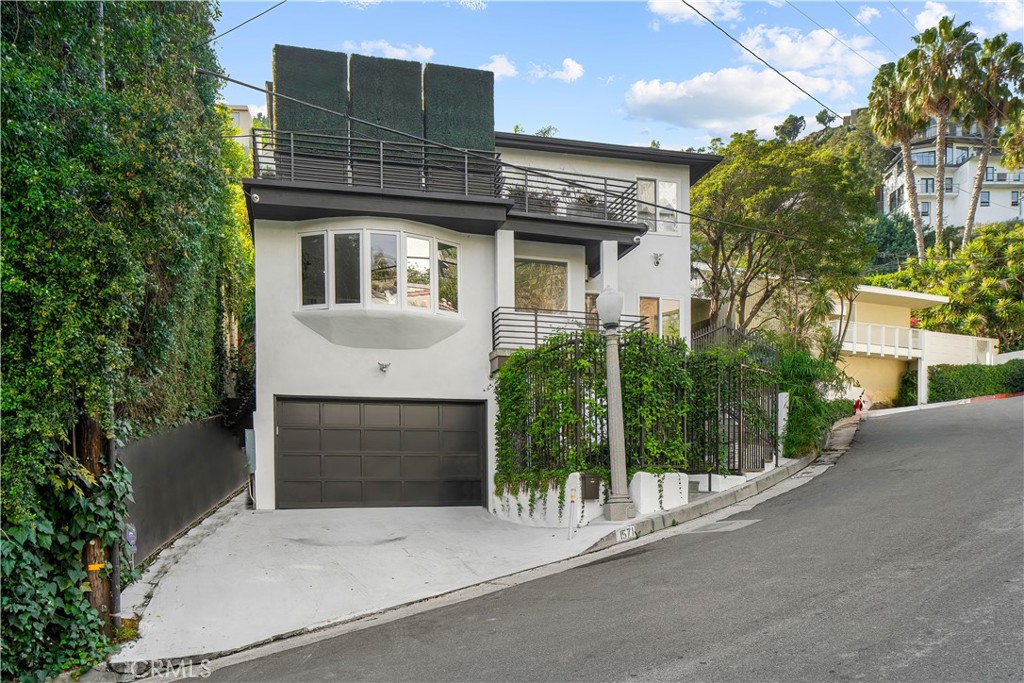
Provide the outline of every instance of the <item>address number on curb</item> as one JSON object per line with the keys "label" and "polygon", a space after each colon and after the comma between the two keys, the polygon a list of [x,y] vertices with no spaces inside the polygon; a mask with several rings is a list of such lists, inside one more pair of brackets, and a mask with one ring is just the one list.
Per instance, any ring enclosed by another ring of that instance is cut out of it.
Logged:
{"label": "address number on curb", "polygon": [[637,538],[637,531],[635,526],[631,525],[617,530],[617,541],[621,542]]}

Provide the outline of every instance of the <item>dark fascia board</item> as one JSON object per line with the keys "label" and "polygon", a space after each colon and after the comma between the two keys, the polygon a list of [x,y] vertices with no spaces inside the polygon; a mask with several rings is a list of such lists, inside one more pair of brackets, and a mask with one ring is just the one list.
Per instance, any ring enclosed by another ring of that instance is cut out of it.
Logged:
{"label": "dark fascia board", "polygon": [[[256,219],[287,221],[299,221],[320,218],[366,216],[401,218],[430,224],[464,233],[491,235],[504,224],[512,201],[472,195],[467,196],[432,192],[428,193],[407,192],[363,186],[342,186],[326,183],[250,179],[243,182],[251,225]],[[253,201],[253,194],[259,196],[259,201]]]}
{"label": "dark fascia board", "polygon": [[508,220],[503,227],[515,232],[517,238],[527,239],[532,241],[579,245],[584,246],[589,277],[593,277],[600,273],[600,246],[602,241],[614,241],[618,243],[618,255],[620,259],[638,245],[638,239],[648,231],[645,225],[617,223],[601,221],[597,222],[561,216],[546,217],[513,210],[509,215]]}
{"label": "dark fascia board", "polygon": [[690,166],[690,185],[692,186],[724,158],[716,155],[625,145],[592,142],[512,133],[495,132],[495,146],[499,148],[518,149],[553,153],[580,155]]}

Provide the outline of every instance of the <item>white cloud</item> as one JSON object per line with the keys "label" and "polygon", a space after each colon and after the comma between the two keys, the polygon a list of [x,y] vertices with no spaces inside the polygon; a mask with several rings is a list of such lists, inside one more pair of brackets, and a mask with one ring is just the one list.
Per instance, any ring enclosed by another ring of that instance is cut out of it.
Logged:
{"label": "white cloud", "polygon": [[874,19],[880,16],[879,10],[873,7],[864,5],[859,10],[856,16],[856,19],[863,24],[867,25],[869,23]]}
{"label": "white cloud", "polygon": [[940,19],[946,16],[953,16],[953,14],[945,4],[928,0],[925,4],[923,11],[918,14],[914,20],[915,28],[920,32],[937,25]]}
{"label": "white cloud", "polygon": [[[704,21],[699,15],[684,4],[679,0],[648,0],[648,10],[671,23],[690,22],[698,25]],[[742,18],[742,3],[736,0],[692,0],[691,4],[700,12],[712,20],[735,21]]]}
{"label": "white cloud", "polygon": [[261,115],[266,117],[268,113],[268,109],[266,103],[261,104],[251,104],[247,105],[249,110],[250,114],[254,117]]}
{"label": "white cloud", "polygon": [[340,0],[342,4],[357,9],[362,10],[381,4],[382,0]]}
{"label": "white cloud", "polygon": [[[742,130],[754,129],[768,135],[806,96],[769,70],[756,71],[749,66],[703,73],[684,82],[636,81],[625,96],[625,109],[632,118],[660,121],[688,128],[705,129],[715,134],[727,134]],[[807,76],[798,72],[788,72],[787,76],[813,94],[840,97],[850,94],[849,86],[844,82]]]}
{"label": "white cloud", "polygon": [[980,0],[987,9],[986,13],[988,17],[997,27],[1001,31],[1018,33],[1024,29],[1024,0]]}
{"label": "white cloud", "polygon": [[[817,29],[805,34],[794,28],[759,25],[746,30],[741,38],[743,43],[777,68],[803,70],[815,76],[862,76],[875,73],[879,65],[886,62],[885,56],[869,49],[873,39],[863,36],[843,36],[838,29],[823,30]],[[833,34],[856,51],[852,51],[836,40]],[[743,55],[748,61],[754,58]]]}
{"label": "white cloud", "polygon": [[348,52],[356,52],[368,55],[377,55],[389,58],[427,61],[431,59],[436,52],[433,48],[425,47],[421,44],[414,46],[408,44],[394,45],[385,40],[362,41],[358,44],[350,40],[342,43],[342,49]]}
{"label": "white cloud", "polygon": [[464,8],[472,10],[482,10],[487,8],[487,3],[483,0],[458,0],[458,4]]}
{"label": "white cloud", "polygon": [[531,80],[538,80],[548,78],[559,80],[568,83],[573,82],[583,76],[584,72],[583,66],[574,60],[567,57],[562,62],[562,69],[556,71],[548,66],[542,66],[535,63],[531,63],[531,68],[528,75]]}
{"label": "white cloud", "polygon": [[506,55],[502,54],[491,55],[491,61],[477,68],[484,70],[492,71],[494,74],[495,82],[504,78],[513,78],[518,75],[518,71],[514,63],[509,60]]}
{"label": "white cloud", "polygon": [[562,63],[562,69],[551,73],[550,77],[567,83],[571,83],[581,78],[584,74],[584,69],[582,65],[570,58],[565,58]]}
{"label": "white cloud", "polygon": [[767,2],[770,6],[778,8],[779,7],[781,7],[786,3],[782,0],[767,0]]}

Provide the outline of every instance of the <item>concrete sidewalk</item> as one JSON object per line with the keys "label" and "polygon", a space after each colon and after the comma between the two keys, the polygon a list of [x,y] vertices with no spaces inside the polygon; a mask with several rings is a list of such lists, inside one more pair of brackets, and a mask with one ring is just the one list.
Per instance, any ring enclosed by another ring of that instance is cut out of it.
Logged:
{"label": "concrete sidewalk", "polygon": [[[499,520],[481,508],[399,508],[254,511],[245,508],[243,496],[237,497],[164,551],[139,581],[128,588],[123,597],[124,612],[141,615],[140,637],[108,661],[114,671],[145,671],[131,663],[212,659],[287,637],[307,633],[605,548],[720,510],[754,496],[801,471],[815,459],[786,460],[778,467],[735,488],[702,497],[686,506],[621,523],[597,521],[577,530],[569,540],[567,529],[529,527]],[[836,424],[828,448],[846,450],[859,422],[855,418]]]}

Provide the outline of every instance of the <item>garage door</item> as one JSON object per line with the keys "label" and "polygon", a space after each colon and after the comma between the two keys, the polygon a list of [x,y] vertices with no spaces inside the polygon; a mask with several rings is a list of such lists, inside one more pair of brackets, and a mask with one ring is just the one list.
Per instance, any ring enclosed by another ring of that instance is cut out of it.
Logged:
{"label": "garage door", "polygon": [[483,404],[448,402],[403,402],[281,399],[276,400],[276,500],[278,508],[405,506],[482,505],[484,461]]}

